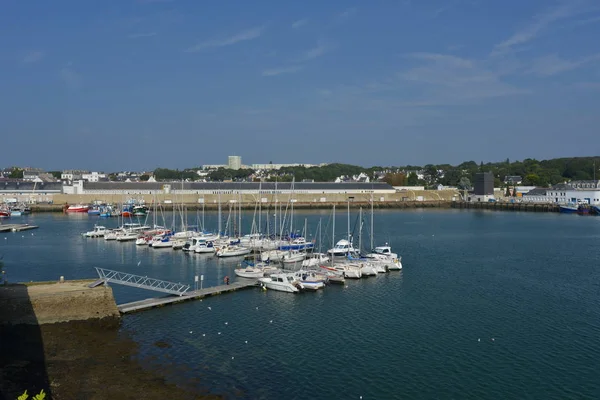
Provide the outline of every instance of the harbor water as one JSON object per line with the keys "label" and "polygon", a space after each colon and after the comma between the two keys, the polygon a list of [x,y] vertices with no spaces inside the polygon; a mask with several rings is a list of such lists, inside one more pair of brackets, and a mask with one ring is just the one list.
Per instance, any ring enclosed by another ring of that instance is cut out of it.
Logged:
{"label": "harbor water", "polygon": [[[123,316],[121,328],[140,345],[140,357],[147,369],[163,371],[169,381],[196,389],[199,394],[220,394],[227,398],[256,399],[452,399],[567,399],[600,398],[600,268],[598,261],[600,218],[546,213],[504,213],[480,210],[375,211],[375,244],[387,242],[402,256],[403,270],[331,286],[315,293],[292,294],[251,289]],[[82,237],[96,222],[112,228],[118,222],[85,215],[41,214],[14,218],[9,222],[40,225],[36,231],[0,233],[0,256],[4,257],[7,280],[17,281],[95,278],[94,266],[194,285],[194,276],[204,275],[203,286],[222,284],[224,276],[231,276],[241,258],[223,259],[202,255]],[[297,212],[294,225],[302,228],[306,217],[311,239],[315,238],[319,218],[326,249],[331,246],[331,212]],[[118,304],[162,295],[140,289],[112,285]],[[347,227],[345,211],[338,211],[336,240],[344,237]],[[216,213],[206,214],[206,226],[216,228]],[[248,232],[252,214],[244,214],[243,231]],[[351,225],[355,225],[357,211],[352,210]],[[169,346],[155,346],[158,341]]]}

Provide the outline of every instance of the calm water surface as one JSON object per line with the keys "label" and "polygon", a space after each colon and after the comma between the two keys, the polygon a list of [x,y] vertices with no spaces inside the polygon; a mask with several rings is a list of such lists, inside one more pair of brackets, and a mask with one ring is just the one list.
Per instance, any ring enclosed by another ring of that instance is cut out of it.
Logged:
{"label": "calm water surface", "polygon": [[[377,242],[388,241],[403,258],[404,270],[348,283],[346,287],[331,286],[317,293],[289,294],[254,289],[125,316],[122,329],[131,333],[140,346],[149,368],[166,369],[170,380],[231,398],[266,399],[360,399],[445,399],[563,399],[600,398],[600,279],[598,249],[600,241],[600,218],[553,214],[507,213],[450,210],[446,211],[375,212]],[[41,228],[32,232],[0,233],[0,255],[4,255],[10,281],[70,279],[95,277],[94,266],[192,284],[194,275],[205,274],[205,286],[219,284],[225,275],[231,276],[238,260],[221,260],[169,250],[156,250],[132,244],[80,238],[80,233],[90,229],[98,219],[85,216],[40,215],[19,218]],[[117,303],[155,296],[153,292],[113,285]],[[299,214],[295,224],[302,226],[306,217],[313,237],[319,217],[330,232],[330,212]],[[346,229],[346,215],[337,216],[338,240]],[[153,343],[164,339],[173,347],[160,349]],[[207,226],[216,226],[216,215],[206,215]],[[249,226],[250,215],[245,217],[244,226]],[[117,221],[104,221],[108,227]]]}

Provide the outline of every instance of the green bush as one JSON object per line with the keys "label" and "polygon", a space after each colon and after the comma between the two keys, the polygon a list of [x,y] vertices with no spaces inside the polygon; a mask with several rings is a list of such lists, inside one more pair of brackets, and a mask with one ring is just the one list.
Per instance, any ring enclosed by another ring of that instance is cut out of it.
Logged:
{"label": "green bush", "polygon": [[41,392],[33,397],[31,399],[29,396],[26,390],[21,396],[19,396],[17,400],[30,400],[28,399],[35,400],[44,400],[46,397],[44,390],[41,390]]}

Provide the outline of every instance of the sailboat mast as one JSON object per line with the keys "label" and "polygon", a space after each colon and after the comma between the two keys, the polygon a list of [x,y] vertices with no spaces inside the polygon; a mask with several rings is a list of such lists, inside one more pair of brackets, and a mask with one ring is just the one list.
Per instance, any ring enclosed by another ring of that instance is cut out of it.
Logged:
{"label": "sailboat mast", "polygon": [[262,180],[259,184],[258,197],[259,204],[258,219],[258,230],[259,236],[260,236],[262,229],[261,223],[262,203],[262,193],[261,195]]}
{"label": "sailboat mast", "polygon": [[371,223],[370,231],[371,251],[373,251],[374,247],[374,218],[373,209],[374,205],[373,198],[373,192],[371,192],[371,218],[370,225]]}
{"label": "sailboat mast", "polygon": [[351,241],[350,232],[350,200],[348,197],[347,214],[347,231],[348,239],[349,243]]}
{"label": "sailboat mast", "polygon": [[221,194],[219,189],[218,196],[218,236],[220,236],[222,231],[222,221],[221,198]]}
{"label": "sailboat mast", "polygon": [[359,254],[361,252],[362,240],[362,207],[360,207],[359,210],[359,235],[358,250]]}
{"label": "sailboat mast", "polygon": [[[333,212],[332,225],[332,250],[335,246],[335,205],[334,203],[332,214]],[[334,255],[332,252],[331,257],[331,264],[333,267],[333,263]]]}
{"label": "sailboat mast", "polygon": [[319,224],[318,235],[319,245],[318,252],[321,253],[321,218],[319,218]]}
{"label": "sailboat mast", "polygon": [[274,233],[277,240],[277,231],[278,233],[277,226],[277,207],[278,203],[277,188],[277,181],[276,179],[275,186],[275,202],[274,225]]}
{"label": "sailboat mast", "polygon": [[241,191],[238,195],[239,201],[239,205],[238,222],[239,220],[238,227],[238,236],[241,237],[242,235],[242,203],[241,205],[242,200]]}

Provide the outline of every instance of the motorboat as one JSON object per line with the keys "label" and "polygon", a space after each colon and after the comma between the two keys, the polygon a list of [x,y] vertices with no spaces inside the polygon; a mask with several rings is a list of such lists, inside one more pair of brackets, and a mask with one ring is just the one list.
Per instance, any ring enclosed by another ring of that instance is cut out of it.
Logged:
{"label": "motorboat", "polygon": [[293,293],[297,293],[303,287],[299,280],[295,277],[293,273],[278,273],[276,274],[272,274],[268,277],[260,278],[258,280],[260,284],[268,289],[285,292]]}
{"label": "motorboat", "polygon": [[398,258],[397,254],[392,252],[390,246],[386,244],[385,246],[379,246],[374,249],[372,253],[367,254],[365,257],[368,258],[379,259],[383,259]]}
{"label": "motorboat", "polygon": [[324,287],[327,280],[327,276],[312,270],[299,270],[294,273],[295,277],[301,282],[303,289],[312,290],[317,290]]}
{"label": "motorboat", "polygon": [[173,246],[173,241],[171,241],[171,239],[169,235],[156,235],[158,236],[154,236],[152,240],[149,244],[149,246],[156,249],[161,248],[172,248]]}
{"label": "motorboat", "polygon": [[379,246],[374,249],[372,253],[367,254],[364,258],[375,265],[381,265],[386,271],[393,270],[402,270],[401,258],[397,254],[392,252],[391,248],[386,242],[386,246]]}
{"label": "motorboat", "polygon": [[353,252],[355,252],[355,249],[353,247],[351,242],[347,240],[343,239],[339,241],[338,241],[335,246],[331,249],[327,250],[327,254],[330,256],[339,257],[344,257]]}
{"label": "motorboat", "polygon": [[217,257],[226,257],[243,256],[248,254],[252,251],[249,249],[241,246],[235,245],[228,245],[219,249],[216,253]]}
{"label": "motorboat", "polygon": [[70,205],[66,208],[65,212],[70,213],[87,213],[90,206],[86,205],[76,204],[78,205]]}
{"label": "motorboat", "polygon": [[139,233],[135,231],[126,231],[118,233],[117,232],[116,239],[118,241],[135,241],[139,238]]}
{"label": "motorboat", "polygon": [[10,211],[10,216],[13,217],[18,216],[22,216],[23,214],[23,213],[22,209],[18,208],[11,208]]}
{"label": "motorboat", "polygon": [[195,253],[206,254],[210,254],[215,253],[216,249],[212,241],[208,241],[204,239],[198,239],[198,241],[194,250]]}
{"label": "motorboat", "polygon": [[83,233],[83,236],[88,237],[104,237],[105,235],[108,231],[104,226],[95,225],[93,230]]}
{"label": "motorboat", "polygon": [[92,215],[93,216],[102,214],[101,213],[100,207],[96,206],[92,208],[89,208],[87,211],[88,215]]}
{"label": "motorboat", "polygon": [[6,209],[0,209],[0,218],[9,218],[11,217],[11,213],[10,210]]}

